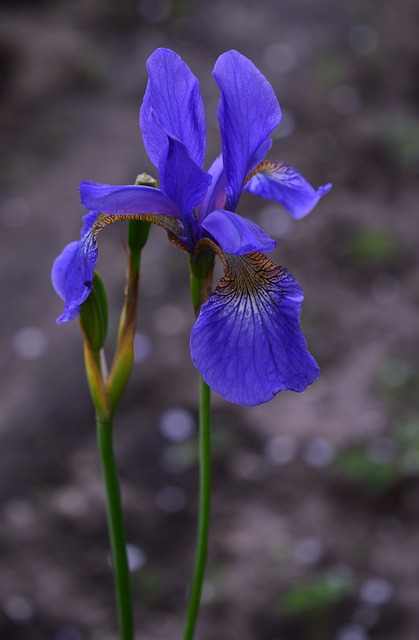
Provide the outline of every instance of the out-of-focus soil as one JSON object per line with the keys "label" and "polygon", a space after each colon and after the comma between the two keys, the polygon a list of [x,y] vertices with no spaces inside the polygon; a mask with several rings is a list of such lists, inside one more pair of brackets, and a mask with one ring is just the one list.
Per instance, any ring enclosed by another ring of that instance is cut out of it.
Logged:
{"label": "out-of-focus soil", "polygon": [[[321,378],[303,394],[283,393],[266,405],[246,410],[214,397],[214,495],[209,567],[197,637],[203,640],[416,640],[419,634],[419,387],[418,310],[419,90],[419,6],[410,0],[397,3],[261,0],[257,3],[232,0],[193,3],[161,1],[135,3],[89,2],[6,2],[0,13],[1,233],[0,470],[0,638],[7,640],[109,640],[117,636],[103,492],[95,443],[94,420],[84,376],[81,339],[77,323],[56,327],[61,304],[50,286],[50,265],[66,243],[78,237],[83,210],[77,197],[80,178],[112,184],[129,184],[141,170],[153,172],[138,131],[138,112],[146,82],[145,60],[157,46],[169,46],[180,53],[199,77],[208,117],[208,162],[221,150],[216,117],[218,91],[210,72],[219,53],[234,47],[252,59],[272,83],[285,113],[270,155],[294,164],[315,186],[331,181],[335,187],[308,218],[295,223],[278,206],[243,196],[239,210],[280,239],[273,259],[287,266],[307,293],[302,322],[312,351],[322,368]],[[180,638],[193,559],[197,504],[196,423],[197,375],[189,358],[188,339],[193,320],[188,294],[187,261],[159,229],[153,229],[143,260],[137,362],[117,419],[115,438],[122,481],[138,634],[141,640]],[[114,225],[101,234],[99,267],[111,299],[111,335],[115,334],[123,290],[125,262],[123,226]]]}

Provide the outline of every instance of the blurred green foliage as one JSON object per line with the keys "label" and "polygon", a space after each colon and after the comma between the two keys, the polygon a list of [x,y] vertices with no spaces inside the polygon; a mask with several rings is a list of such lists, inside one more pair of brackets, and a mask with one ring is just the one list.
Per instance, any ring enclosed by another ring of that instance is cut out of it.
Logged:
{"label": "blurred green foliage", "polygon": [[389,357],[380,363],[377,375],[378,391],[387,399],[403,405],[399,408],[404,412],[416,406],[418,398],[419,380],[419,371],[415,365],[409,359],[402,357]]}
{"label": "blurred green foliage", "polygon": [[384,267],[390,263],[397,257],[398,249],[398,245],[394,236],[387,232],[379,230],[365,228],[358,230],[351,230],[341,236],[341,249],[345,257],[363,265],[377,266]]}
{"label": "blurred green foliage", "polygon": [[343,82],[345,75],[345,60],[342,54],[334,50],[332,55],[329,50],[313,59],[311,79],[314,84],[316,91],[321,90],[326,91]]}
{"label": "blurred green foliage", "polygon": [[419,476],[419,416],[412,416],[404,419],[397,424],[395,430],[395,438],[400,450],[400,468],[404,476]]}
{"label": "blurred green foliage", "polygon": [[391,112],[380,119],[378,123],[378,134],[396,164],[401,168],[410,172],[415,173],[419,171],[419,122],[414,118],[406,114],[398,112]]}
{"label": "blurred green foliage", "polygon": [[144,605],[148,607],[157,607],[168,594],[171,588],[172,581],[168,576],[157,570],[149,567],[143,567],[140,571],[133,575],[132,579],[134,592],[139,601]]}
{"label": "blurred green foliage", "polygon": [[405,479],[419,476],[419,408],[418,403],[419,371],[410,360],[402,357],[390,357],[381,362],[377,371],[377,383],[379,392],[387,402],[394,415],[387,436],[367,440],[345,448],[340,451],[335,460],[333,470],[339,479],[355,484],[370,493],[377,495],[383,494]]}
{"label": "blurred green foliage", "polygon": [[370,452],[364,447],[343,450],[337,457],[334,464],[334,469],[342,479],[360,485],[369,491],[378,494],[382,493],[398,482],[401,476],[398,467],[397,460],[379,461],[372,458]]}
{"label": "blurred green foliage", "polygon": [[322,574],[319,574],[305,581],[291,587],[282,595],[279,605],[282,614],[291,615],[298,615],[327,610],[340,601],[352,591],[352,577],[332,570],[330,570]]}
{"label": "blurred green foliage", "polygon": [[[189,468],[198,463],[199,457],[199,445],[198,436],[197,435],[182,442],[171,444],[166,447],[164,454],[164,460],[169,468],[178,472],[186,471]],[[213,460],[221,459],[228,455],[230,451],[234,448],[235,438],[231,431],[231,425],[228,417],[218,415],[213,417],[212,442],[212,454]]]}

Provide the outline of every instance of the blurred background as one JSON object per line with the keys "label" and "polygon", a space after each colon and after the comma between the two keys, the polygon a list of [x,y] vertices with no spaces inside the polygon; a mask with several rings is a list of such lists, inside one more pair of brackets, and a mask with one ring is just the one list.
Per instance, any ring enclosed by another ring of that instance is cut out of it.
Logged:
{"label": "blurred background", "polygon": [[[95,442],[94,418],[84,377],[81,339],[77,323],[55,326],[62,307],[50,284],[50,265],[66,243],[78,237],[83,210],[77,197],[80,178],[115,184],[131,183],[140,171],[155,171],[145,153],[138,127],[138,112],[146,84],[145,60],[159,45],[176,49],[199,77],[207,114],[208,140],[207,168],[220,149],[216,111],[219,92],[210,75],[217,56],[233,47],[252,59],[273,85],[284,112],[270,156],[294,164],[315,187],[331,181],[335,186],[306,220],[295,222],[275,204],[244,196],[238,209],[280,240],[273,259],[289,268],[306,292],[302,323],[311,349],[323,370],[320,379],[302,395],[284,392],[267,405],[243,410],[214,396],[214,501],[209,566],[197,638],[206,640],[417,640],[419,632],[419,383],[418,315],[419,85],[419,6],[412,0],[389,3],[367,0],[337,3],[332,0],[215,0],[13,1],[2,3],[0,25],[1,196],[0,200],[1,320],[0,379],[0,638],[7,640],[116,640],[115,613],[103,494]],[[180,637],[194,550],[197,497],[197,374],[189,358],[188,341],[193,319],[188,292],[187,260],[169,243],[163,230],[154,227],[144,255],[135,369],[116,421],[116,447],[121,471],[138,633],[140,640],[167,640]],[[113,338],[123,294],[125,227],[114,225],[101,234],[99,267],[111,300],[111,334]]]}

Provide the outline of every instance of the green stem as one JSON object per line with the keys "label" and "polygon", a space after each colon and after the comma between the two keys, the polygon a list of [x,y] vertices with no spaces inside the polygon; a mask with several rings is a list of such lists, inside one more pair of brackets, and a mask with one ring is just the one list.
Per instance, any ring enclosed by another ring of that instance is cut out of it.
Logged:
{"label": "green stem", "polygon": [[199,513],[196,555],[194,573],[191,585],[186,622],[183,640],[193,640],[200,604],[206,566],[209,531],[211,499],[211,412],[210,389],[201,377],[200,388],[200,441],[199,445],[200,467],[200,482]]}
{"label": "green stem", "polygon": [[118,616],[120,640],[134,640],[133,616],[131,600],[130,576],[126,550],[126,544],[119,481],[113,446],[112,421],[97,417],[96,421],[97,427],[97,437],[103,477],[105,485],[107,506],[108,525],[109,529],[111,552]]}

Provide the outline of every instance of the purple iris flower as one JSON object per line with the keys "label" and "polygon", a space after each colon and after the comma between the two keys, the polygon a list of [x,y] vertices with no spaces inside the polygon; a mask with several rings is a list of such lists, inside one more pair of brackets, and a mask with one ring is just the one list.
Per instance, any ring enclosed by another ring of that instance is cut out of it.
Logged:
{"label": "purple iris flower", "polygon": [[61,323],[77,317],[82,302],[89,296],[97,255],[96,234],[108,223],[122,219],[145,219],[166,228],[172,242],[190,254],[192,261],[198,262],[204,250],[220,257],[226,274],[202,306],[192,331],[190,345],[193,362],[209,386],[230,402],[252,406],[268,401],[280,390],[288,389],[301,392],[318,377],[319,367],[309,352],[299,324],[303,293],[297,282],[287,270],[272,263],[263,253],[274,249],[277,243],[253,222],[236,214],[235,210],[242,190],[282,204],[295,219],[306,216],[332,185],[327,185],[315,190],[293,167],[283,162],[264,159],[272,144],[270,136],[281,120],[281,111],[272,87],[252,62],[236,51],[228,51],[219,57],[214,67],[213,76],[221,92],[218,113],[223,151],[206,173],[203,168],[206,138],[204,109],[197,79],[178,55],[169,49],[157,49],[147,61],[149,80],[140,113],[140,124],[147,153],[159,172],[160,189],[143,186],[111,186],[85,181],[80,184],[81,202],[91,212],[85,216],[80,241],[69,244],[55,261],[52,274],[54,287],[65,302],[64,312],[56,322]]}

